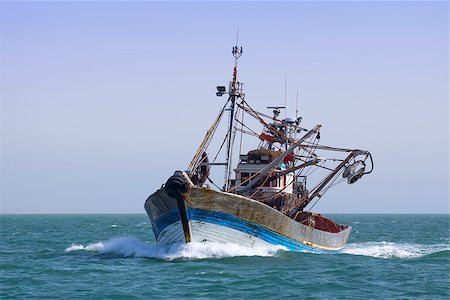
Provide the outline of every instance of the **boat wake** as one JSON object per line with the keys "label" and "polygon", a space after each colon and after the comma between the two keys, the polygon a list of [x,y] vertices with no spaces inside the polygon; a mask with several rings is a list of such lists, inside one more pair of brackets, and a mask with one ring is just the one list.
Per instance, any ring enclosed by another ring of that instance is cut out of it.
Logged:
{"label": "boat wake", "polygon": [[[172,260],[175,259],[198,259],[221,258],[240,256],[260,256],[265,257],[274,256],[280,251],[287,251],[287,249],[281,246],[274,246],[250,248],[234,244],[210,243],[198,243],[163,245],[149,244],[132,237],[119,237],[107,241],[88,244],[73,244],[65,249],[67,253],[80,251],[111,255],[122,257],[140,257]],[[441,244],[433,245],[413,244],[386,242],[369,242],[365,243],[356,243],[348,244],[340,253],[386,259],[415,259],[425,257],[446,257],[450,256],[450,245]]]}
{"label": "boat wake", "polygon": [[79,244],[73,244],[69,247],[65,249],[65,252],[88,251],[104,254],[116,255],[122,257],[138,257],[164,259],[170,260],[177,259],[197,259],[220,258],[240,256],[274,256],[279,250],[286,250],[284,247],[276,246],[250,248],[234,244],[206,243],[196,243],[194,242],[187,244],[159,245],[155,244],[153,245],[145,243],[135,238],[127,237],[120,237],[104,242],[99,242],[85,245]]}
{"label": "boat wake", "polygon": [[355,255],[366,256],[385,259],[415,259],[425,257],[435,257],[450,256],[450,245],[440,244],[434,245],[412,244],[400,243],[386,242],[382,242],[372,242],[348,244],[342,251],[342,253]]}

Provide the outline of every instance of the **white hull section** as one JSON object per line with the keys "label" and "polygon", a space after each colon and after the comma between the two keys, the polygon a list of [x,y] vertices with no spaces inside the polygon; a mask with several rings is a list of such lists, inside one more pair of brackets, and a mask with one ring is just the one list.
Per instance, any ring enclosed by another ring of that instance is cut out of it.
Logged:
{"label": "white hull section", "polygon": [[181,222],[177,221],[169,225],[165,228],[162,230],[157,238],[157,243],[160,244],[183,243],[185,242],[184,234]]}
{"label": "white hull section", "polygon": [[[224,243],[222,244],[231,243],[250,248],[271,246],[271,244],[259,238],[228,227],[201,221],[191,220],[189,224],[191,236],[191,241],[200,243],[205,242]],[[178,221],[168,226],[163,230],[161,232],[158,238],[157,242],[161,244],[184,243],[185,240],[181,222]]]}

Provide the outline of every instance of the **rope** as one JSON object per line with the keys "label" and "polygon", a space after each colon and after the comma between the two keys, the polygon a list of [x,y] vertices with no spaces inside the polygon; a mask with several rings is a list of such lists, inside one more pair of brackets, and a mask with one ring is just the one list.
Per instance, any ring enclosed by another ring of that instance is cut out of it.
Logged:
{"label": "rope", "polygon": [[195,155],[188,168],[189,172],[192,173],[198,166],[198,162],[203,152],[207,149],[212,138],[219,124],[224,112],[227,105],[230,100],[230,97],[226,102],[224,106],[223,106],[214,122],[207,132]]}
{"label": "rope", "polygon": [[[259,134],[253,130],[249,127],[244,124],[242,124],[244,123],[236,119],[234,120],[241,125],[243,127],[244,127],[249,130],[254,134],[258,136],[259,138]],[[244,110],[241,111],[244,112]],[[242,128],[241,130],[243,130]]]}
{"label": "rope", "polygon": [[[319,196],[318,198],[309,209],[308,211],[309,213],[312,209],[318,202],[325,193],[332,187],[338,184],[338,183],[334,184],[335,182],[339,177],[342,174],[343,170],[343,169],[336,173],[336,174],[333,180],[325,187],[324,188],[320,194],[320,198]],[[343,181],[341,180],[339,183],[341,183]]]}
{"label": "rope", "polygon": [[[299,175],[300,177],[304,170],[305,173],[312,168],[312,165],[309,166],[301,170],[300,171],[297,175],[297,178]],[[313,151],[312,153],[308,151],[305,149],[304,151],[308,153],[309,153],[307,157],[306,158],[305,162],[310,160],[311,159],[313,155],[312,154],[316,155],[315,154]],[[314,138],[314,143],[316,140],[318,144],[317,134]],[[315,170],[317,168],[316,166]]]}
{"label": "rope", "polygon": [[259,137],[259,135],[252,132],[247,131],[240,128],[236,128],[235,126],[235,130],[239,131],[244,133],[255,137]]}
{"label": "rope", "polygon": [[207,178],[210,182],[211,183],[218,189],[220,190],[220,187],[215,184],[210,178],[211,177],[207,177]]}
{"label": "rope", "polygon": [[224,139],[215,157],[214,158],[212,163],[214,163],[216,160],[226,141],[227,139],[227,134],[226,134]]}

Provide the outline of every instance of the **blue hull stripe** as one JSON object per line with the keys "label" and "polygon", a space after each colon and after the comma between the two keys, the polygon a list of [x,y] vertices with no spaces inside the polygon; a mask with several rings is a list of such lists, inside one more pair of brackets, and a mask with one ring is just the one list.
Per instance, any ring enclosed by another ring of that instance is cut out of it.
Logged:
{"label": "blue hull stripe", "polygon": [[152,228],[156,238],[159,236],[160,232],[168,226],[176,222],[181,220],[181,218],[178,209],[174,209],[160,216],[152,222]]}
{"label": "blue hull stripe", "polygon": [[[188,211],[188,219],[223,226],[237,230],[258,238],[274,245],[280,245],[285,247],[290,250],[294,250],[299,251],[304,250],[309,252],[324,253],[329,253],[335,251],[323,250],[308,246],[301,242],[294,240],[256,223],[248,221],[226,213],[189,208]],[[153,223],[153,230],[157,238],[162,230],[171,224],[180,220],[180,216],[178,210],[174,209],[156,219]],[[191,233],[195,236],[195,231]]]}

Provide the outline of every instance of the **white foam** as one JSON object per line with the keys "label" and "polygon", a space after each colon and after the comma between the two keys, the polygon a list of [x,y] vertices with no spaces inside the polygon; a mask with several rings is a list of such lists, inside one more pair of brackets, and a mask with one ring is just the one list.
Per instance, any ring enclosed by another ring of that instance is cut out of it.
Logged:
{"label": "white foam", "polygon": [[355,255],[367,256],[386,259],[398,258],[403,259],[411,259],[418,258],[441,251],[450,250],[450,246],[442,244],[438,245],[409,244],[405,243],[395,243],[382,241],[384,242],[374,242],[360,243],[348,244],[342,251],[343,253]]}
{"label": "white foam", "polygon": [[67,252],[82,251],[92,251],[104,254],[115,254],[124,257],[143,257],[165,259],[171,260],[180,258],[195,259],[218,258],[240,256],[274,256],[280,250],[287,250],[283,247],[279,246],[274,246],[250,248],[234,244],[206,243],[197,243],[193,242],[188,244],[160,245],[151,245],[140,241],[134,238],[126,237],[121,237],[110,240],[106,242],[100,242],[86,245],[74,244],[64,250]]}
{"label": "white foam", "polygon": [[79,251],[79,250],[92,251],[101,251],[103,248],[104,247],[102,243],[93,243],[95,244],[90,244],[85,246],[83,245],[72,244],[71,246],[65,249],[66,252]]}

